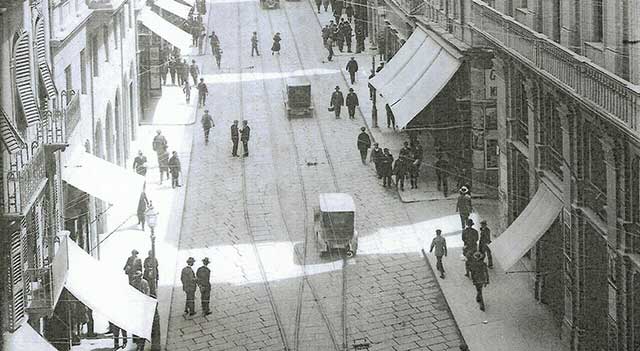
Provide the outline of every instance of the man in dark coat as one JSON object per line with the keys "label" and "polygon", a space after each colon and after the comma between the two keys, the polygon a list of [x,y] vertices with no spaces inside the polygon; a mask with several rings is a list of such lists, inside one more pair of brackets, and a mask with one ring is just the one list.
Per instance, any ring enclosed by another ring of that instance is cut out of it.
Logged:
{"label": "man in dark coat", "polygon": [[373,148],[370,154],[370,162],[373,162],[379,179],[383,178],[382,177],[382,169],[381,165],[383,157],[383,150],[380,148],[378,143],[374,143]]}
{"label": "man in dark coat", "polygon": [[249,151],[248,144],[250,137],[250,128],[247,120],[243,120],[243,127],[240,131],[240,141],[242,142],[243,148],[243,154],[244,158],[249,156]]}
{"label": "man in dark coat", "polygon": [[204,266],[199,267],[196,272],[197,284],[200,290],[202,311],[203,311],[203,315],[210,315],[211,313],[209,305],[210,305],[210,294],[211,290],[210,275],[210,270],[207,266],[210,262],[206,256],[202,261]]}
{"label": "man in dark coat", "polygon": [[365,49],[365,35],[363,26],[357,26],[356,31],[355,29],[356,49],[356,53],[360,53],[364,51]]}
{"label": "man in dark coat", "polygon": [[136,271],[142,271],[142,263],[141,259],[136,256],[140,253],[136,250],[134,248],[131,252],[131,256],[127,258],[127,260],[123,268],[124,272],[128,277],[129,284],[133,283],[134,276]]}
{"label": "man in dark coat", "polygon": [[366,132],[366,128],[365,127],[361,127],[361,132],[358,136],[357,141],[357,147],[360,153],[362,163],[365,165],[367,156],[368,150],[371,146],[371,140],[369,136]]}
{"label": "man in dark coat", "polygon": [[212,118],[210,114],[209,115],[209,110],[205,110],[203,115],[201,119],[201,121],[204,133],[205,143],[208,144],[209,140],[210,129],[215,126]]}
{"label": "man in dark coat", "polygon": [[480,223],[480,237],[479,241],[478,248],[481,253],[487,257],[488,263],[488,268],[493,268],[493,263],[491,251],[488,245],[492,242],[491,237],[490,229],[488,228],[486,220],[482,220]]}
{"label": "man in dark coat", "polygon": [[472,227],[474,223],[472,219],[467,219],[467,227],[463,230],[462,234],[463,248],[463,254],[466,258],[465,267],[465,276],[469,277],[469,266],[473,253],[476,252],[478,247],[477,244],[479,236],[477,231]]}
{"label": "man in dark coat", "polygon": [[356,74],[358,70],[358,64],[354,57],[352,57],[349,61],[346,66],[346,70],[349,72],[351,84],[354,84],[356,80]]}
{"label": "man in dark coat", "polygon": [[161,134],[161,130],[158,129],[156,132],[157,133],[152,142],[152,147],[155,152],[159,154],[160,153],[167,150],[168,146],[168,143],[165,137]]}
{"label": "man in dark coat", "polygon": [[441,234],[441,230],[437,228],[436,233],[436,237],[433,238],[430,248],[431,253],[435,248],[435,255],[437,259],[436,267],[440,274],[440,278],[445,279],[445,271],[442,260],[443,256],[447,257],[447,251],[446,240]]}
{"label": "man in dark coat", "polygon": [[352,36],[353,30],[349,22],[345,20],[342,29],[342,33],[347,47],[347,51],[348,53],[352,53]]}
{"label": "man in dark coat", "polygon": [[159,266],[157,258],[152,257],[153,252],[150,250],[147,257],[144,260],[143,265],[144,269],[143,274],[143,278],[148,282],[149,286],[149,295],[153,297],[157,297],[157,281],[159,277],[158,266]]}
{"label": "man in dark coat", "polygon": [[192,62],[190,66],[189,67],[189,72],[193,80],[193,84],[195,85],[198,84],[197,81],[200,71],[198,66],[195,61],[196,60],[192,60]]}
{"label": "man in dark coat", "polygon": [[137,208],[137,214],[138,224],[141,225],[141,228],[143,232],[145,228],[145,216],[147,209],[149,205],[149,201],[146,195],[146,193],[143,188],[143,190],[141,193],[139,198],[139,202]]}
{"label": "man in dark coat", "polygon": [[176,68],[176,73],[178,84],[179,86],[183,86],[184,82],[184,78],[183,71],[184,71],[183,66],[183,62],[178,58],[176,58],[174,64],[175,70]]}
{"label": "man in dark coat", "polygon": [[332,37],[332,35],[329,31],[329,35],[325,43],[325,48],[327,49],[328,53],[327,61],[331,62],[334,55],[333,46],[334,41]]}
{"label": "man in dark coat", "polygon": [[404,191],[404,180],[407,174],[408,168],[408,159],[403,156],[399,156],[396,160],[393,167],[393,173],[395,174],[396,184],[396,188],[398,188],[402,191]]}
{"label": "man in dark coat", "polygon": [[443,191],[444,197],[448,197],[448,186],[449,164],[447,158],[440,154],[437,160],[434,165],[437,179],[437,189]]}
{"label": "man in dark coat", "polygon": [[187,63],[186,59],[184,59],[180,67],[181,67],[182,85],[188,80],[190,68],[188,63]]}
{"label": "man in dark coat", "polygon": [[177,69],[176,68],[176,62],[174,58],[170,57],[169,56],[168,63],[169,74],[171,78],[171,84],[174,85],[175,85],[176,73]]}
{"label": "man in dark coat", "polygon": [[146,175],[147,171],[147,160],[146,156],[144,156],[141,150],[138,150],[138,155],[134,158],[133,167],[137,174],[144,176]]}
{"label": "man in dark coat", "polygon": [[204,79],[200,77],[200,81],[197,86],[198,94],[198,104],[203,107],[205,106],[206,98],[208,94],[208,89],[206,83],[204,83]]}
{"label": "man in dark coat", "polygon": [[349,93],[347,94],[346,101],[346,105],[348,109],[348,114],[350,119],[355,119],[355,115],[356,107],[359,106],[359,101],[356,93],[355,93],[353,88],[349,88]]}
{"label": "man in dark coat", "polygon": [[333,107],[336,119],[340,119],[340,114],[341,108],[344,104],[344,97],[341,91],[340,90],[339,86],[336,86],[334,91],[331,96],[330,106]]}
{"label": "man in dark coat", "polygon": [[489,284],[489,276],[487,267],[484,261],[484,256],[481,252],[477,251],[472,254],[469,266],[472,281],[477,290],[476,300],[478,303],[481,311],[485,311],[485,306],[482,292],[483,288]]}
{"label": "man in dark coat", "polygon": [[187,261],[187,266],[184,267],[181,272],[181,281],[183,289],[186,295],[186,302],[185,306],[184,313],[188,313],[190,316],[195,315],[195,294],[197,286],[197,282],[195,274],[192,268],[195,261],[194,257],[189,257]]}
{"label": "man in dark coat", "polygon": [[232,148],[232,156],[236,157],[240,156],[237,153],[239,137],[238,120],[234,120],[233,123],[230,128],[231,132]]}
{"label": "man in dark coat", "polygon": [[257,56],[260,56],[258,49],[258,41],[257,32],[253,32],[251,39],[251,54],[252,58],[254,55],[254,51]]}
{"label": "man in dark coat", "polygon": [[470,215],[473,210],[471,199],[471,197],[468,193],[468,187],[464,186],[460,188],[460,193],[457,200],[456,207],[456,212],[458,212],[460,217],[462,228],[464,229],[468,219]]}
{"label": "man in dark coat", "polygon": [[181,172],[181,164],[176,151],[173,151],[168,163],[171,175],[172,183],[172,188],[180,187],[179,180],[179,176]]}
{"label": "man in dark coat", "polygon": [[387,187],[387,186],[391,187],[393,183],[392,179],[393,171],[393,165],[394,159],[392,154],[390,153],[388,148],[384,148],[383,153],[383,157],[381,161],[382,176],[383,182],[383,187]]}

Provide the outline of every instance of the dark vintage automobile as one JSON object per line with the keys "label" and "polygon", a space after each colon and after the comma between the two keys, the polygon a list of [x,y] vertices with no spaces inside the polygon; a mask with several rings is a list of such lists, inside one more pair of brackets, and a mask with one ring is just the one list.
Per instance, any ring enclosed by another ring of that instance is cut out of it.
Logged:
{"label": "dark vintage automobile", "polygon": [[280,6],[280,0],[260,0],[261,7],[264,9],[272,9],[279,8]]}
{"label": "dark vintage automobile", "polygon": [[309,81],[302,77],[294,77],[292,78],[288,78],[286,82],[286,92],[287,100],[285,103],[288,118],[297,117],[312,117],[313,109],[311,102],[311,89]]}
{"label": "dark vintage automobile", "polygon": [[352,257],[356,254],[358,246],[358,236],[355,224],[355,204],[352,197],[348,194],[340,193],[321,193],[319,196],[319,205],[314,212],[314,227],[316,238],[316,244],[320,251],[320,255],[325,255],[335,249],[345,249],[347,257]]}

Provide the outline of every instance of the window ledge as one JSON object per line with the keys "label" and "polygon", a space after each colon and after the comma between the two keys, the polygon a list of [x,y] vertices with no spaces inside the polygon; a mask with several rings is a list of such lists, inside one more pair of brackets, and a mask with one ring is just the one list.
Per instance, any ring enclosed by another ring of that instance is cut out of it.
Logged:
{"label": "window ledge", "polygon": [[604,51],[604,43],[602,42],[584,42],[585,46],[587,46],[592,49],[602,52]]}

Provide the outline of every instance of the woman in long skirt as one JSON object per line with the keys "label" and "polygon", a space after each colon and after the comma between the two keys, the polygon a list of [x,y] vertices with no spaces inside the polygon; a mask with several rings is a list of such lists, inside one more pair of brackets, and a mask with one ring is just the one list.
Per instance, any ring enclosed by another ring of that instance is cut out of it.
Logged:
{"label": "woman in long skirt", "polygon": [[274,35],[273,40],[273,44],[271,49],[272,51],[272,55],[275,53],[279,54],[280,49],[281,47],[280,42],[281,40],[280,33],[278,32]]}

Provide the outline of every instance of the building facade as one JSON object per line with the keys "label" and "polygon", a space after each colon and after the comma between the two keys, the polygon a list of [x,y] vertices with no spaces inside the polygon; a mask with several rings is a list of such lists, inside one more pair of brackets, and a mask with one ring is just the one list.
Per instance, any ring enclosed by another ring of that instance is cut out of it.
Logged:
{"label": "building facade", "polygon": [[[440,99],[455,101],[457,112],[470,128],[464,136],[469,140],[474,182],[493,189],[502,204],[504,222],[496,226],[508,229],[496,241],[510,237],[532,241],[525,263],[531,271],[532,297],[546,304],[554,316],[567,350],[636,350],[640,348],[640,110],[640,51],[640,1],[502,0],[430,0],[417,5],[397,0],[385,0],[383,5],[369,2],[376,10],[372,15],[383,19],[370,22],[370,31],[378,38],[386,38],[386,48],[395,46],[388,41],[405,41],[413,28],[422,27],[436,40],[452,47],[463,56],[456,80],[452,79],[432,103]],[[534,205],[543,201],[556,208],[548,214],[548,220],[540,234],[530,238],[509,225],[536,225]],[[447,89],[455,84],[464,85],[469,89]],[[402,27],[410,28],[403,34]]]}

